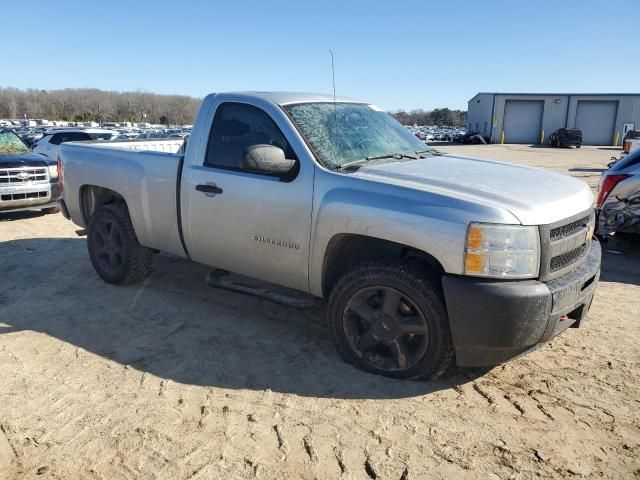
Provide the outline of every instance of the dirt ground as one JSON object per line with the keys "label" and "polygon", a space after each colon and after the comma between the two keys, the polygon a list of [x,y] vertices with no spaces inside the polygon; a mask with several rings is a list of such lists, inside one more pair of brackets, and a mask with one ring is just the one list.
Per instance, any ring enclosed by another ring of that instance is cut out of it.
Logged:
{"label": "dirt ground", "polygon": [[[0,479],[44,478],[69,479],[211,479],[215,478],[428,479],[640,478],[640,246],[627,239],[605,244],[602,279],[585,328],[571,329],[539,349],[488,372],[454,371],[437,382],[396,381],[364,373],[341,362],[328,339],[322,309],[301,311],[243,295],[212,289],[204,281],[208,268],[166,256],[156,257],[154,274],[141,285],[125,287],[108,286],[97,277],[89,262],[85,241],[61,215],[15,214],[0,217]],[[620,152],[592,147],[559,150],[521,146],[441,146],[442,150],[515,161],[570,173],[594,186],[609,157]]]}

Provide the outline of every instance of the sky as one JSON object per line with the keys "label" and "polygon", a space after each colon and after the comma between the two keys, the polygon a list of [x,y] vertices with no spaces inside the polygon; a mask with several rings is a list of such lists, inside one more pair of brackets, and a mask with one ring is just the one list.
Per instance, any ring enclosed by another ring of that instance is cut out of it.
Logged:
{"label": "sky", "polygon": [[573,93],[636,93],[640,91],[639,28],[640,0],[594,1],[457,0],[423,1],[308,1],[247,0],[218,2],[189,0],[123,1],[29,0],[4,2],[0,13],[3,53],[0,65],[0,87],[48,89],[87,87],[121,91],[137,90],[202,97],[211,92],[257,90],[332,92],[330,48],[335,54],[335,83],[337,94],[367,100],[387,110],[447,107],[466,109],[468,100],[479,91]]}

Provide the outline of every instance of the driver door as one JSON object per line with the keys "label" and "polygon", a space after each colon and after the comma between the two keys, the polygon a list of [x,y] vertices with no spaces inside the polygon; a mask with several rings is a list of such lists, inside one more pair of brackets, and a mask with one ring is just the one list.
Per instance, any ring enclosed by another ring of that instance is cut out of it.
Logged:
{"label": "driver door", "polygon": [[313,188],[313,166],[296,163],[295,171],[283,178],[272,175],[246,171],[241,168],[241,158],[248,147],[263,144],[274,145],[284,150],[286,158],[298,160],[296,154],[272,118],[264,111],[250,104],[227,102],[219,105],[216,109],[203,162],[189,167],[184,171],[182,189],[188,189],[188,207],[188,227],[184,234],[190,256],[194,260],[208,265],[301,290],[308,290],[308,260]]}

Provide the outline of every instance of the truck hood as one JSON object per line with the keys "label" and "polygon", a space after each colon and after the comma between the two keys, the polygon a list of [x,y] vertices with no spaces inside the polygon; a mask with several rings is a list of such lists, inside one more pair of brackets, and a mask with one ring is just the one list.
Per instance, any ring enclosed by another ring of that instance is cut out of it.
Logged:
{"label": "truck hood", "polygon": [[542,225],[556,222],[587,210],[593,206],[593,197],[590,187],[585,183],[569,176],[555,173],[542,169],[495,161],[449,154],[430,156],[423,159],[364,166],[352,175],[365,179],[448,196],[508,210],[524,225]]}
{"label": "truck hood", "polygon": [[32,167],[40,167],[49,165],[53,163],[43,156],[43,155],[30,152],[26,152],[24,153],[0,154],[0,168],[9,168]]}

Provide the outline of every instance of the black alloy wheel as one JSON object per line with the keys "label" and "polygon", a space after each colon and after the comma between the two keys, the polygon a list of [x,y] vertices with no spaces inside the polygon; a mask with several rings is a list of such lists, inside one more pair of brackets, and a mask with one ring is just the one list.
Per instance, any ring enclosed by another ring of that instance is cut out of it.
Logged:
{"label": "black alloy wheel", "polygon": [[425,316],[412,299],[394,288],[386,286],[375,286],[361,289],[351,297],[344,312],[344,332],[354,352],[362,359],[376,368],[388,372],[410,369],[419,363],[429,347],[429,329]]}
{"label": "black alloy wheel", "polygon": [[104,281],[116,285],[136,282],[145,278],[151,273],[153,250],[142,246],[138,241],[125,204],[107,204],[98,208],[89,221],[88,229],[87,244],[91,261],[95,270]]}
{"label": "black alloy wheel", "polygon": [[124,259],[124,248],[123,233],[118,224],[109,218],[106,218],[101,220],[93,227],[97,229],[94,233],[95,237],[94,250],[96,258],[104,271],[113,274],[119,271],[122,267]]}
{"label": "black alloy wheel", "polygon": [[331,290],[327,311],[327,318],[334,343],[343,360],[365,371],[395,378],[415,379],[420,378],[435,378],[444,373],[450,364],[454,354],[448,318],[440,280],[438,275],[422,266],[400,260],[389,259],[363,263],[352,267],[343,275]]}

